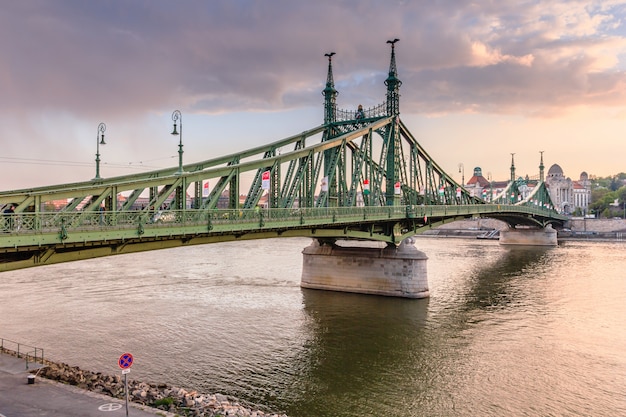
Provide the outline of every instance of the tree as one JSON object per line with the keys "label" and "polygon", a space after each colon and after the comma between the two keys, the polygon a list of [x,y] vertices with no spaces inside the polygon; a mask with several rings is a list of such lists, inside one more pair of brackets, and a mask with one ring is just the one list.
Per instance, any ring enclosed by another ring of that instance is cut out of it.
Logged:
{"label": "tree", "polygon": [[592,188],[595,189],[604,187],[611,191],[615,191],[626,183],[626,173],[620,172],[618,174],[606,177],[598,177],[594,175],[589,175],[589,178],[592,184]]}
{"label": "tree", "polygon": [[615,191],[621,186],[619,185],[623,183],[617,178],[619,177],[616,176],[612,177],[609,185],[609,189],[612,191]]}
{"label": "tree", "polygon": [[607,188],[596,188],[592,190],[591,195],[591,204],[592,204],[603,199],[604,198],[606,194],[610,192]]}
{"label": "tree", "polygon": [[617,197],[623,204],[626,200],[626,186],[622,186],[616,191]]}
{"label": "tree", "polygon": [[602,217],[613,217],[621,213],[624,208],[624,202],[626,199],[626,186],[622,186],[617,191],[610,191],[607,189],[597,189],[592,191],[592,202],[589,206],[589,209],[601,214]]}

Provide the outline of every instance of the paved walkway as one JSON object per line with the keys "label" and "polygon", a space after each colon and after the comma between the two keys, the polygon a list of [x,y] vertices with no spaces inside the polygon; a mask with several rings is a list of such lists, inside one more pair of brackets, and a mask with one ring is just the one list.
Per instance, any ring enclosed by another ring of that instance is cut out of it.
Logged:
{"label": "paved walkway", "polygon": [[[175,415],[158,410],[129,403],[127,415],[124,401],[38,377],[34,378],[34,383],[29,384],[25,360],[0,352],[0,417],[117,417],[121,416],[138,417],[152,417],[156,415],[170,417]],[[29,371],[37,370],[41,365],[30,363]]]}

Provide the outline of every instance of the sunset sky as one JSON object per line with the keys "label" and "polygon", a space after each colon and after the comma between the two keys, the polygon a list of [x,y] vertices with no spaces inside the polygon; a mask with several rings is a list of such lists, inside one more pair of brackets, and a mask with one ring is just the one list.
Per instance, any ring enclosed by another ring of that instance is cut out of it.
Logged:
{"label": "sunset sky", "polygon": [[0,162],[2,191],[94,178],[97,124],[106,123],[106,145],[100,147],[103,178],[177,165],[178,139],[170,135],[174,109],[183,112],[185,163],[203,160],[275,141],[323,123],[323,91],[327,68],[325,53],[332,52],[339,108],[369,107],[384,102],[390,50],[387,40],[397,38],[396,59],[401,86],[400,117],[431,156],[460,183],[459,164],[468,180],[477,165],[496,180],[507,180],[513,152],[518,175],[537,176],[541,150],[547,170],[555,162],[563,168],[565,175],[577,180],[582,171],[601,177],[626,171],[626,4],[612,0],[511,1],[275,0],[101,0],[0,0]]}

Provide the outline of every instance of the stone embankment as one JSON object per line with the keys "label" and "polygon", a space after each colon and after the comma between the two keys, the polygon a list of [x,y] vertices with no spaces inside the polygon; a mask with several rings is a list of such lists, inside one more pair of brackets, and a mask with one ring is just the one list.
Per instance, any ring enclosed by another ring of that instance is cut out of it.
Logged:
{"label": "stone embankment", "polygon": [[[564,230],[558,230],[558,240],[589,240],[622,241],[626,241],[626,220],[620,219],[590,219],[574,218],[567,222]],[[498,220],[486,218],[482,219],[470,219],[453,221],[427,231],[422,234],[426,237],[446,237],[473,238],[487,236],[493,231],[493,238],[497,238],[497,233],[508,228],[507,224]]]}
{"label": "stone embankment", "polygon": [[[153,384],[128,380],[129,401],[182,416],[196,417],[287,417],[286,415],[265,412],[245,407],[221,394],[203,394],[163,384]],[[37,376],[46,378],[119,399],[125,399],[125,388],[123,378],[119,375],[111,376],[84,370],[67,364],[45,361],[45,367],[37,371]]]}

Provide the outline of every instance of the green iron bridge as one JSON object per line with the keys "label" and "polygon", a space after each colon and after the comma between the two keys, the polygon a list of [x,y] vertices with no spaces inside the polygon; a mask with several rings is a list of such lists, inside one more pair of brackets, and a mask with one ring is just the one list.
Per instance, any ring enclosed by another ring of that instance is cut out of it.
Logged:
{"label": "green iron bridge", "polygon": [[[178,167],[111,178],[96,178],[88,181],[12,191],[0,192],[0,210],[14,206],[14,214],[5,213],[0,220],[0,271],[4,271],[75,260],[181,246],[228,241],[282,237],[310,237],[327,244],[342,239],[382,241],[397,246],[402,240],[447,222],[463,218],[486,217],[500,219],[512,226],[544,227],[550,224],[561,227],[568,218],[554,210],[542,174],[530,193],[522,191],[525,184],[515,178],[513,165],[509,186],[498,196],[487,201],[475,196],[445,173],[420,145],[400,118],[400,88],[395,59],[395,42],[391,43],[391,56],[385,102],[363,111],[344,110],[337,108],[332,66],[332,53],[328,53],[328,70],[324,98],[324,124],[293,136],[234,154],[186,165],[182,165],[182,143]],[[207,183],[214,185],[208,195],[202,191]],[[142,208],[137,201],[148,201]]]}

